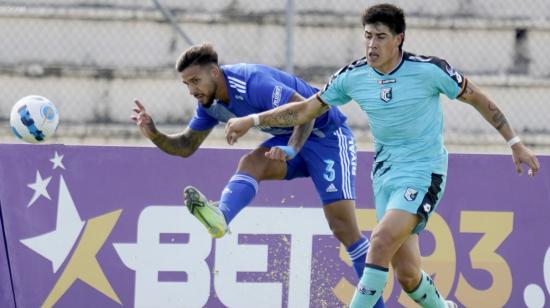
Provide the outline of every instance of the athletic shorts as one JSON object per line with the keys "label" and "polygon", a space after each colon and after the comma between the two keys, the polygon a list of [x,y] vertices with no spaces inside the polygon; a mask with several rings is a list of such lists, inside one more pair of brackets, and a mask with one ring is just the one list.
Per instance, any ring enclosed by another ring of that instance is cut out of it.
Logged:
{"label": "athletic shorts", "polygon": [[418,233],[424,229],[429,218],[438,206],[444,191],[446,180],[446,174],[440,174],[443,172],[434,172],[430,165],[423,163],[402,163],[374,162],[372,172],[373,188],[377,220],[380,221],[386,212],[393,209],[399,209],[419,216],[420,221],[412,233]]}
{"label": "athletic shorts", "polygon": [[[355,200],[356,196],[355,191],[355,185],[357,161],[356,148],[355,140],[351,131],[346,125],[342,125],[339,129],[328,135],[322,138],[314,136],[310,136],[296,157],[291,160],[287,161],[287,173],[285,177],[286,180],[303,177],[311,177],[322,202],[325,205],[342,200]],[[287,145],[290,136],[275,136],[262,143],[262,146],[269,148],[279,145]]]}

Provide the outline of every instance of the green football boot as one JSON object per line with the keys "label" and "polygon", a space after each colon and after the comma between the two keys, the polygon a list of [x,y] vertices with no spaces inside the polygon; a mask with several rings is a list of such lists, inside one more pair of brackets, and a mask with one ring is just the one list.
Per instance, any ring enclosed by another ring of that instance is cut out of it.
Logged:
{"label": "green football boot", "polygon": [[197,218],[207,229],[213,238],[221,238],[227,233],[228,227],[223,214],[216,205],[216,203],[211,203],[197,188],[188,185],[183,192],[185,204],[191,214]]}

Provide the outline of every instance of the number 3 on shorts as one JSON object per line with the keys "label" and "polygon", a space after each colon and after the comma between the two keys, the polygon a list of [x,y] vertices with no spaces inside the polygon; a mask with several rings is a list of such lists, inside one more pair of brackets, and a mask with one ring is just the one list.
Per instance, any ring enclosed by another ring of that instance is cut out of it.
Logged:
{"label": "number 3 on shorts", "polygon": [[324,174],[324,179],[327,181],[332,182],[335,178],[335,172],[333,167],[334,165],[334,161],[332,160],[331,160],[328,159],[323,161],[326,163],[325,173]]}

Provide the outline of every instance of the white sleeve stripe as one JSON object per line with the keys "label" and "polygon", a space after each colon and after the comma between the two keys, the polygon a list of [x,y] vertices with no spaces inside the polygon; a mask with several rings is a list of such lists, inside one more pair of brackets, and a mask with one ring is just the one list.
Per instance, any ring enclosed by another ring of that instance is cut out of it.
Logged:
{"label": "white sleeve stripe", "polygon": [[246,86],[246,83],[243,81],[233,77],[229,76],[227,78],[231,81],[236,82],[234,83],[240,84],[244,86]]}

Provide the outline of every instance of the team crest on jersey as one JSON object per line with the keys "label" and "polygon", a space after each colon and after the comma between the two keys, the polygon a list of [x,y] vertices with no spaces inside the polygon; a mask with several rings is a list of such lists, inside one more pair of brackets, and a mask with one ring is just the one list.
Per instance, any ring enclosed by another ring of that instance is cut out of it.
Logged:
{"label": "team crest on jersey", "polygon": [[380,98],[385,102],[389,102],[392,98],[392,88],[390,87],[388,88],[382,88],[380,92]]}

